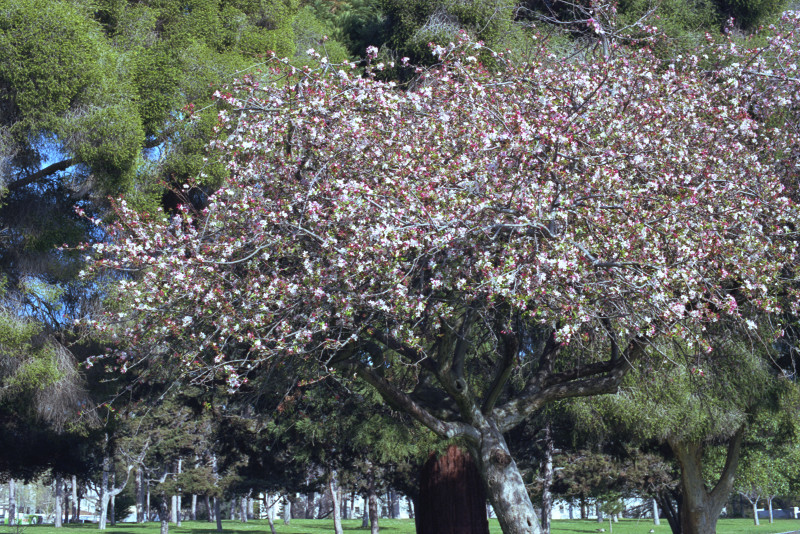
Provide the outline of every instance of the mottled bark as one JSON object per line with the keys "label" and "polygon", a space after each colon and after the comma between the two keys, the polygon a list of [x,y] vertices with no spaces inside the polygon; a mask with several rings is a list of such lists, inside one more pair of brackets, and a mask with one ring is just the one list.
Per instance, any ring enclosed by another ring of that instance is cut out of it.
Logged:
{"label": "mottled bark", "polygon": [[544,460],[542,468],[542,482],[543,486],[542,493],[542,532],[546,534],[550,533],[553,500],[551,489],[553,481],[553,460],[554,446],[552,437],[550,424],[548,423],[545,428],[544,447]]}
{"label": "mottled bark", "polygon": [[8,484],[9,492],[9,496],[8,503],[9,501],[8,512],[8,524],[12,525],[16,523],[16,484],[14,479],[10,477]]}
{"label": "mottled bark", "polygon": [[490,423],[482,429],[480,445],[472,452],[475,457],[489,497],[504,534],[541,534],[541,526],[519,470],[510,453],[504,437],[498,428]]}
{"label": "mottled bark", "polygon": [[343,532],[341,520],[339,490],[337,486],[336,473],[334,472],[329,475],[328,488],[330,492],[332,501],[333,511],[334,533],[337,534],[343,534]]}
{"label": "mottled bark", "polygon": [[196,494],[192,494],[191,503],[190,519],[195,522],[197,518],[197,505],[198,497]]}
{"label": "mottled bark", "polygon": [[160,522],[160,534],[168,534],[169,528],[169,504],[170,498],[162,492],[158,499],[158,511]]}
{"label": "mottled bark", "polygon": [[135,493],[136,521],[138,523],[145,523],[145,504],[144,475],[144,471],[141,465],[136,467],[134,495]]}
{"label": "mottled bark", "polygon": [[79,518],[80,508],[77,477],[76,475],[72,475],[71,482],[71,489],[72,495],[71,504],[72,508],[71,515],[71,521],[74,523],[78,522]]}
{"label": "mottled bark", "polygon": [[62,528],[62,512],[63,490],[62,479],[60,474],[56,474],[54,483],[55,485],[54,514],[54,527],[58,528]]}

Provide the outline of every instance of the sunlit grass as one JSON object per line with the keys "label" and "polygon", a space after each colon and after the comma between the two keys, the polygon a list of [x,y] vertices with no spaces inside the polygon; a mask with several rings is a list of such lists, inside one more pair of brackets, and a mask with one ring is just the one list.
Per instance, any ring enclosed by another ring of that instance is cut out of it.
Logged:
{"label": "sunlit grass", "polygon": [[[652,530],[657,534],[670,534],[670,527],[664,519],[659,526],[653,525],[652,520],[640,520],[626,519],[611,525],[607,522],[601,523],[591,520],[557,520],[553,522],[552,534],[583,534],[596,533],[603,529],[606,534],[647,534]],[[757,528],[750,519],[721,519],[717,525],[717,533],[722,534],[773,534],[800,531],[800,520],[777,520],[771,525],[765,520]],[[60,529],[56,529],[51,525],[21,526],[17,528],[6,526],[0,527],[0,534],[87,534],[98,529],[96,524],[82,524],[80,525],[67,525]],[[333,532],[333,520],[306,520],[294,519],[287,527],[280,519],[275,522],[276,529],[279,534],[328,534]],[[266,519],[244,523],[233,521],[223,521],[223,534],[252,533],[269,534],[269,527]],[[145,524],[123,523],[107,527],[106,534],[159,534],[159,524],[153,522]],[[215,524],[203,521],[185,521],[181,527],[170,526],[170,534],[216,534]],[[382,519],[380,523],[381,531],[390,534],[415,534],[414,520],[398,520]],[[361,529],[361,520],[344,520],[343,525],[345,532],[368,532],[368,529]],[[501,534],[501,530],[496,520],[490,520],[490,530],[492,534]]]}

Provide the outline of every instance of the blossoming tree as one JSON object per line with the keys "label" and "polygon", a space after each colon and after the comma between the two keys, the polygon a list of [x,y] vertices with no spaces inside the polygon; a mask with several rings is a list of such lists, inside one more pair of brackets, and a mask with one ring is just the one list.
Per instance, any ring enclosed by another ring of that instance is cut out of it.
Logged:
{"label": "blossoming tree", "polygon": [[117,202],[119,222],[95,266],[140,271],[135,279],[118,282],[123,305],[102,323],[139,341],[156,340],[197,375],[225,376],[233,389],[268,366],[302,361],[310,379],[323,376],[368,382],[394,407],[410,414],[441,437],[459,437],[472,449],[504,533],[540,533],[538,519],[503,434],[547,403],[564,398],[613,392],[634,359],[646,357],[652,340],[680,336],[697,351],[708,350],[701,333],[710,321],[749,321],[756,314],[797,311],[798,294],[791,286],[797,260],[795,223],[800,212],[792,198],[796,145],[798,19],[785,19],[761,48],[749,50],[729,42],[707,45],[719,62],[711,67],[701,55],[661,63],[642,46],[635,50],[614,49],[608,58],[586,63],[540,52],[523,65],[496,58],[493,72],[480,66],[481,44],[468,41],[435,49],[442,63],[419,73],[414,87],[402,89],[344,66],[293,69],[276,59],[266,76],[245,78],[221,98],[227,102],[216,146],[225,152],[231,176],[200,212],[187,205],[177,217],[150,217]]}

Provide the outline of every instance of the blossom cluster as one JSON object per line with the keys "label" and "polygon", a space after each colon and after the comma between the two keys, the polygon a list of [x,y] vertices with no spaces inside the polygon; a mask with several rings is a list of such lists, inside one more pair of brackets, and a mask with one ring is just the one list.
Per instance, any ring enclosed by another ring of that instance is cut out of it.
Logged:
{"label": "blossom cluster", "polygon": [[[184,340],[179,354],[192,366],[200,353],[214,356],[207,365],[227,366],[231,384],[239,385],[232,359],[246,368],[261,359],[327,354],[379,328],[424,354],[449,316],[467,304],[486,310],[513,310],[533,321],[559,325],[558,339],[565,343],[611,319],[621,334],[677,335],[723,319],[747,321],[747,313],[774,313],[798,303],[789,283],[796,260],[797,110],[800,106],[798,19],[786,18],[761,48],[711,42],[695,56],[662,62],[643,49],[623,50],[597,63],[568,60],[544,51],[524,65],[499,59],[491,71],[476,60],[478,44],[467,40],[437,49],[441,63],[420,73],[411,90],[358,73],[351,65],[295,69],[274,60],[276,82],[248,77],[218,96],[228,103],[214,147],[223,153],[231,176],[200,213],[187,208],[173,218],[153,218],[116,203],[120,222],[93,268],[140,269],[141,278],[118,283],[126,305],[109,319],[123,322],[133,335]],[[719,63],[711,69],[703,55],[712,53]]]}

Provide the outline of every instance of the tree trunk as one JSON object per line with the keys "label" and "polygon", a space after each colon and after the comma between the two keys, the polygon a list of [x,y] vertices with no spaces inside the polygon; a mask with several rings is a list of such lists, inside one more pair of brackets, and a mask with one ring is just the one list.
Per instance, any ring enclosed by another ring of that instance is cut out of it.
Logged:
{"label": "tree trunk", "polygon": [[211,500],[210,496],[206,494],[204,497],[205,507],[205,508],[207,515],[207,521],[209,522],[213,522],[214,520],[213,511],[211,505]]}
{"label": "tree trunk", "polygon": [[283,521],[285,525],[290,525],[291,520],[292,516],[292,500],[287,496],[285,499],[283,514],[284,516]]}
{"label": "tree trunk", "polygon": [[216,523],[216,528],[217,532],[222,532],[222,523],[220,505],[220,498],[215,496],[214,501],[214,512]]}
{"label": "tree trunk", "polygon": [[595,504],[596,514],[598,524],[603,522],[603,514],[601,508],[601,504],[598,500]]}
{"label": "tree trunk", "polygon": [[725,466],[717,484],[709,492],[702,471],[703,447],[701,443],[687,443],[669,439],[670,446],[678,459],[681,470],[681,483],[682,501],[680,509],[681,534],[715,534],[717,519],[731,491],[740,453],[744,427],[741,427],[729,441]]}
{"label": "tree trunk", "polygon": [[758,502],[758,498],[749,501],[751,502],[754,519],[754,523],[755,527],[760,525],[759,520],[757,506]]}
{"label": "tree trunk", "polygon": [[63,490],[62,479],[60,474],[55,474],[55,482],[54,517],[54,528],[62,528],[62,510]]}
{"label": "tree trunk", "polygon": [[442,456],[431,456],[422,468],[420,476],[420,488],[415,511],[416,534],[490,534],[486,512],[486,493],[478,469],[472,456],[455,445],[451,445]]}
{"label": "tree trunk", "polygon": [[12,477],[8,482],[9,490],[9,496],[8,503],[9,501],[8,512],[8,524],[12,525],[16,524],[16,511],[17,507],[16,498],[16,486],[15,481]]}
{"label": "tree trunk", "polygon": [[545,426],[545,455],[542,473],[543,488],[542,495],[542,532],[546,534],[550,533],[553,500],[552,497],[551,488],[553,481],[553,460],[554,446],[551,433],[551,427],[549,423]]}
{"label": "tree trunk", "polygon": [[158,501],[159,506],[158,510],[160,522],[160,534],[168,534],[169,526],[169,504],[168,504],[170,500],[165,493],[162,493]]}
{"label": "tree trunk", "polygon": [[[176,496],[176,511],[175,522],[178,527],[182,526],[181,522],[182,520],[181,514],[182,506],[182,497],[180,488],[178,488],[178,493]],[[182,458],[178,458],[177,463],[177,469],[176,476],[180,476],[182,472]]]}
{"label": "tree trunk", "polygon": [[70,498],[71,493],[70,490],[70,484],[66,480],[63,482],[64,494],[64,519],[63,523],[67,525],[70,521],[70,511],[71,513]]}
{"label": "tree trunk", "polygon": [[142,466],[137,466],[136,470],[134,494],[135,494],[136,520],[137,523],[143,523],[145,519],[144,512],[145,514],[144,505],[144,472]]}
{"label": "tree trunk", "polygon": [[198,497],[196,494],[192,494],[191,505],[190,518],[192,521],[196,521],[197,515],[197,501]]}
{"label": "tree trunk", "polygon": [[110,498],[109,491],[109,483],[111,459],[108,455],[104,455],[103,459],[102,468],[100,501],[100,510],[99,529],[106,529],[108,508]]}
{"label": "tree trunk", "polygon": [[273,516],[268,513],[267,512],[267,517],[268,523],[270,527],[271,534],[277,534],[274,523]]}
{"label": "tree trunk", "polygon": [[[110,522],[111,526],[115,526],[116,522],[115,521],[115,497],[117,493],[110,491],[109,494],[109,506]],[[112,473],[111,481],[112,480],[111,487],[112,491],[116,486],[115,472]]]}
{"label": "tree trunk", "polygon": [[73,524],[79,522],[80,506],[78,492],[78,484],[76,475],[72,475],[71,483],[72,497],[71,501],[72,507],[71,515]]}
{"label": "tree trunk", "polygon": [[374,479],[369,490],[369,506],[368,504],[371,534],[379,534],[379,527],[378,504],[377,494],[375,490]]}
{"label": "tree trunk", "polygon": [[363,496],[363,505],[362,524],[361,528],[369,528],[369,511],[368,496]]}
{"label": "tree trunk", "polygon": [[149,483],[148,486],[146,494],[146,515],[147,521],[151,521],[152,520],[151,511],[151,493],[149,487]]}
{"label": "tree trunk", "polygon": [[768,496],[770,497],[767,497],[768,508],[769,518],[769,524],[773,524],[774,520],[773,516],[773,512],[772,501],[774,497],[772,496]]}
{"label": "tree trunk", "polygon": [[492,421],[486,420],[485,425],[480,430],[480,444],[472,452],[477,461],[478,468],[487,490],[487,494],[499,521],[504,534],[541,534],[541,526],[516,463],[512,457],[502,433]]}
{"label": "tree trunk", "polygon": [[654,525],[660,525],[659,511],[657,501],[654,497],[652,500],[652,511],[653,515]]}
{"label": "tree trunk", "polygon": [[247,497],[243,495],[240,499],[240,521],[244,523],[248,522],[247,505]]}
{"label": "tree trunk", "polygon": [[341,514],[340,503],[335,471],[329,475],[329,488],[331,495],[333,510],[334,534],[343,534],[341,519]]}
{"label": "tree trunk", "polygon": [[177,495],[172,495],[170,499],[170,522],[177,523],[178,519],[177,504]]}

